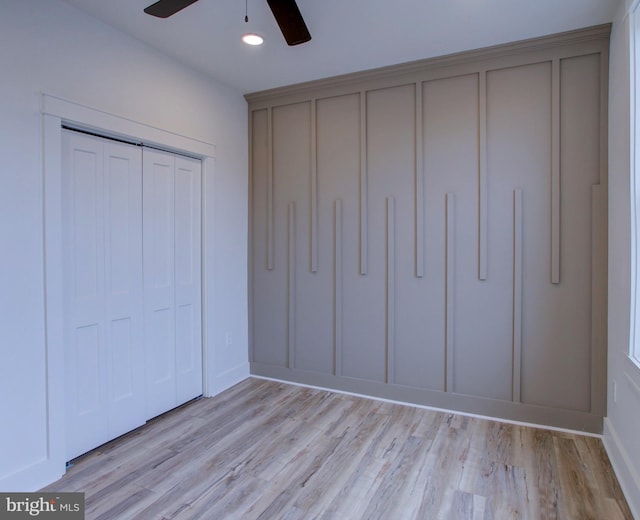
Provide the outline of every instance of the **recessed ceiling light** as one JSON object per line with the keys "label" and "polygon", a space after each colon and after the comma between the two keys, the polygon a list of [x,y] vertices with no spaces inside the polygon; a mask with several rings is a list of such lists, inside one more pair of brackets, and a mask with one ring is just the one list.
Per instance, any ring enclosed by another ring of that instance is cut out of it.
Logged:
{"label": "recessed ceiling light", "polygon": [[250,33],[242,36],[242,41],[247,44],[249,45],[256,46],[263,44],[263,38],[259,35],[254,33]]}

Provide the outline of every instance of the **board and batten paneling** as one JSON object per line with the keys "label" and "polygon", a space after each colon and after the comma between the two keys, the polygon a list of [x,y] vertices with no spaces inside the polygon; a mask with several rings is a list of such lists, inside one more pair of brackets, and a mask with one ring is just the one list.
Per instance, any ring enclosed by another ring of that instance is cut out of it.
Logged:
{"label": "board and batten paneling", "polygon": [[605,267],[606,169],[606,85],[609,26],[601,26],[528,41],[247,95],[250,117],[251,195],[251,369],[254,374],[474,413],[600,432],[604,415],[605,369],[599,362],[606,348],[602,326],[606,321]]}
{"label": "board and batten paneling", "polygon": [[[331,336],[322,345],[332,360],[332,372],[338,376],[343,374],[344,359],[345,329],[348,337],[355,331],[362,329],[362,322],[358,320],[359,316],[350,315],[350,324],[344,321],[344,307],[355,309],[365,280],[359,273],[360,251],[359,244],[360,126],[360,93],[320,99],[316,105],[316,119],[317,127],[316,138],[318,214],[318,238],[324,246],[318,249],[318,270],[314,276],[322,282],[324,300],[315,294],[317,303],[326,305],[323,323],[319,322]],[[342,267],[346,265],[350,268],[346,271]]]}

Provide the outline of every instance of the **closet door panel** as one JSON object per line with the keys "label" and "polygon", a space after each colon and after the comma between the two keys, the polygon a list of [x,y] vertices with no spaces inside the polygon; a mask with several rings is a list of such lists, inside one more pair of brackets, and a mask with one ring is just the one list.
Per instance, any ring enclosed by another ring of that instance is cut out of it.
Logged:
{"label": "closet door panel", "polygon": [[143,156],[143,214],[145,317],[146,357],[147,417],[151,418],[176,406],[175,331],[174,238],[174,155],[145,148]]}
{"label": "closet door panel", "polygon": [[75,328],[70,346],[71,354],[67,368],[67,373],[72,375],[65,384],[70,385],[71,392],[67,392],[67,398],[72,400],[67,403],[67,449],[66,458],[70,460],[108,441],[108,417],[104,412],[105,376],[103,369],[104,363],[103,331],[98,323]]}
{"label": "closet door panel", "polygon": [[201,328],[201,199],[200,195],[201,177],[201,161],[182,157],[176,157],[175,180],[175,287],[176,379],[178,404],[198,396],[202,393],[202,351]]}
{"label": "closet door panel", "polygon": [[174,316],[172,308],[158,308],[147,312],[146,331],[146,352],[147,416],[151,418],[175,406],[175,381]]}
{"label": "closet door panel", "polygon": [[[138,381],[142,383],[144,379],[137,377],[136,364],[136,346],[133,340],[132,322],[131,318],[112,319],[108,332],[112,348],[109,362],[110,368],[110,398],[112,408],[134,397]],[[119,411],[115,409],[114,414],[117,420]],[[140,420],[134,422],[140,425]]]}
{"label": "closet door panel", "polygon": [[106,344],[107,348],[109,437],[114,438],[143,424],[145,415],[144,359],[142,281],[142,161],[140,148],[134,146],[105,140],[104,147],[105,264]]}
{"label": "closet door panel", "polygon": [[71,281],[73,288],[74,320],[78,325],[98,322],[102,311],[103,287],[104,283],[103,272],[104,247],[102,189],[103,176],[102,171],[102,147],[100,142],[95,142],[89,137],[81,136],[77,143],[69,143],[70,164],[65,169],[70,178],[65,209],[69,211],[69,225],[71,257]]}
{"label": "closet door panel", "polygon": [[104,232],[102,190],[103,175],[102,144],[100,140],[93,137],[63,132],[63,190],[63,238],[65,302],[65,382],[67,438],[67,458],[71,459],[107,441],[108,419],[104,411],[106,393],[104,295]]}

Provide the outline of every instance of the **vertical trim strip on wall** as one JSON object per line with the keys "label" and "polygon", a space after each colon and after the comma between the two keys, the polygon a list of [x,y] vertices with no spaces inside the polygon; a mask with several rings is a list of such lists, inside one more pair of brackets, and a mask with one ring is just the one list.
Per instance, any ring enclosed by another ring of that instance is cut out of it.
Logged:
{"label": "vertical trim strip on wall", "polygon": [[368,191],[367,158],[367,119],[366,115],[367,107],[366,99],[367,93],[361,90],[360,95],[360,230],[360,275],[366,275],[368,270]]}
{"label": "vertical trim strip on wall", "polygon": [[310,270],[314,273],[318,271],[318,251],[319,247],[318,240],[318,190],[317,167],[317,101],[315,98],[310,100],[310,162],[310,187],[311,191],[310,196],[311,209],[310,222],[311,229],[310,236]]}
{"label": "vertical trim strip on wall", "polygon": [[[600,57],[600,68],[599,72],[600,82],[600,111],[599,116],[600,144],[599,148],[600,152],[599,160],[600,184],[606,191],[608,184],[608,106],[609,82],[609,56],[607,52],[601,52]],[[606,195],[604,200],[606,209],[608,205]]]}
{"label": "vertical trim strip on wall", "polygon": [[592,414],[605,415],[607,394],[606,384],[607,378],[606,366],[607,354],[606,344],[607,338],[607,277],[608,268],[607,247],[608,179],[607,175],[608,161],[608,103],[609,85],[608,81],[609,59],[609,54],[605,51],[600,53],[600,118],[598,127],[600,132],[600,144],[599,185],[592,186],[592,318],[592,325],[597,327],[592,330],[591,369],[591,391],[590,410]]}
{"label": "vertical trim strip on wall", "polygon": [[521,367],[522,345],[522,254],[522,207],[523,193],[521,189],[514,189],[513,194],[513,294],[512,347],[513,351],[512,358],[512,400],[515,402],[521,402]]}
{"label": "vertical trim strip on wall", "polygon": [[[46,411],[46,459],[31,467],[36,470],[39,480],[44,484],[47,478],[60,478],[64,473],[66,457],[65,431],[65,385],[64,326],[65,322],[63,276],[64,254],[62,246],[63,227],[62,222],[62,120],[58,117],[44,113],[42,119],[43,143],[43,224],[44,252],[43,263],[44,301],[46,368],[47,372],[45,401]],[[16,473],[0,478],[0,482],[11,482]],[[48,97],[43,94],[43,105],[48,101]],[[29,475],[29,474],[23,470],[21,476]]]}
{"label": "vertical trim strip on wall", "polygon": [[296,267],[295,244],[295,203],[291,201],[288,205],[287,262],[287,351],[288,355],[287,364],[287,368],[295,368],[295,273]]}
{"label": "vertical trim strip on wall", "polygon": [[560,60],[555,58],[552,62],[552,113],[551,146],[552,155],[551,168],[551,284],[560,284],[560,251],[561,239],[560,235],[561,203],[560,193],[561,185],[560,177],[561,173],[560,148],[560,121],[561,117],[560,112],[560,91],[561,87],[560,82]]}
{"label": "vertical trim strip on wall", "polygon": [[[209,353],[206,347],[209,334],[209,323],[207,319],[208,311],[208,300],[203,296],[207,294],[208,274],[205,268],[207,255],[207,244],[208,228],[207,224],[206,191],[208,187],[208,177],[214,178],[215,171],[207,171],[205,161],[201,161],[201,183],[200,204],[201,248],[200,253],[201,281],[201,323],[202,377],[203,393],[206,397],[207,388],[209,387],[207,365],[209,358]],[[253,278],[252,227],[250,224],[249,231],[247,273],[248,285],[247,300],[248,323],[252,325]],[[253,199],[253,166],[250,152],[249,163],[249,169],[250,175],[248,185],[248,222],[252,223],[253,212],[251,208]],[[251,362],[253,359],[253,326],[249,325],[248,330],[248,352]],[[250,142],[249,151],[253,150],[252,131],[249,135]],[[216,164],[214,159],[211,164]]]}
{"label": "vertical trim strip on wall", "polygon": [[603,369],[606,365],[606,304],[607,298],[606,275],[607,264],[606,253],[606,193],[601,184],[592,185],[591,244],[591,259],[592,264],[591,283],[591,356],[590,363],[591,367],[590,402],[590,412],[599,415],[604,415],[606,408],[606,373]]}
{"label": "vertical trim strip on wall", "polygon": [[267,261],[267,270],[274,270],[274,183],[273,160],[273,124],[272,109],[270,106],[267,110],[267,200]]}
{"label": "vertical trim strip on wall", "polygon": [[[254,255],[254,243],[257,232],[256,227],[253,222],[253,217],[255,216],[254,201],[255,190],[254,189],[255,176],[254,165],[254,137],[255,127],[254,123],[256,111],[250,111],[249,128],[249,162],[248,203],[248,221],[249,225],[248,234],[249,238],[248,245],[248,304],[247,308],[248,314],[248,321],[249,363],[254,362],[255,358],[255,335],[254,331],[255,327],[253,318],[254,314],[254,273],[256,272],[258,263]],[[206,256],[208,251],[203,243],[202,265],[206,265]],[[204,349],[203,356],[203,366],[208,366],[208,360],[206,348]],[[204,369],[203,378],[203,382],[205,390],[209,388],[208,380]],[[203,310],[203,325],[208,323],[207,317]],[[206,221],[205,211],[207,209],[203,202],[203,217]],[[205,294],[207,285],[203,280],[203,294]],[[206,272],[203,268],[203,278]],[[204,227],[203,229],[203,236],[205,236]],[[204,345],[208,344],[203,339]],[[215,178],[211,172],[212,179]],[[212,217],[212,224],[215,224]],[[211,227],[215,230],[215,225]],[[203,169],[205,164],[203,160]],[[203,394],[208,397],[207,393]]]}
{"label": "vertical trim strip on wall", "polygon": [[454,290],[454,234],[455,198],[454,193],[446,193],[445,198],[445,310],[445,392],[454,392],[454,300],[453,296]]}
{"label": "vertical trim strip on wall", "polygon": [[342,237],[343,233],[342,216],[342,200],[337,198],[334,202],[334,375],[342,376],[343,341],[343,282]]}
{"label": "vertical trim strip on wall", "polygon": [[415,140],[415,244],[415,276],[419,278],[424,277],[424,272],[425,268],[424,261],[424,196],[423,135],[423,86],[422,82],[417,82],[415,88]]}
{"label": "vertical trim strip on wall", "polygon": [[395,298],[395,268],[395,201],[394,197],[387,197],[386,202],[386,215],[387,255],[386,262],[387,266],[386,279],[386,374],[385,382],[391,384],[395,382]]}
{"label": "vertical trim strip on wall", "polygon": [[479,71],[478,82],[478,91],[479,113],[478,123],[479,143],[478,157],[479,162],[478,193],[478,280],[486,280],[488,275],[487,258],[487,170],[487,88],[486,70]]}

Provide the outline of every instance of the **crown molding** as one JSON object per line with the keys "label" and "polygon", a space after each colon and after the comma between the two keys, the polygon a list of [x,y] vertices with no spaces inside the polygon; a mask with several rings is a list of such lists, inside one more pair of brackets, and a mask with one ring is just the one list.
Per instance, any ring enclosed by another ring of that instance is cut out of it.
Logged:
{"label": "crown molding", "polygon": [[578,44],[600,40],[608,40],[611,30],[611,24],[603,24],[586,28],[498,45],[431,58],[357,72],[250,93],[244,96],[249,104],[259,103],[293,95],[312,95],[316,91],[337,88],[356,87],[362,83],[419,73],[440,68],[487,60],[492,60],[507,57],[518,54],[541,51],[567,45]]}

